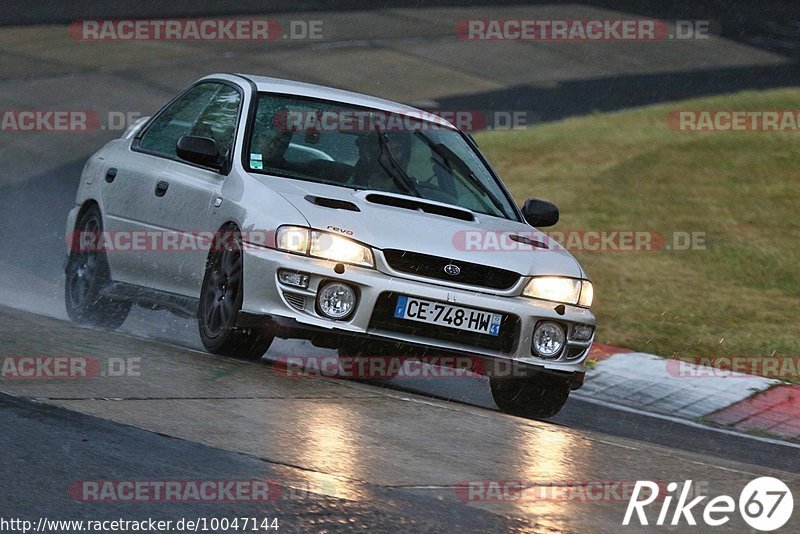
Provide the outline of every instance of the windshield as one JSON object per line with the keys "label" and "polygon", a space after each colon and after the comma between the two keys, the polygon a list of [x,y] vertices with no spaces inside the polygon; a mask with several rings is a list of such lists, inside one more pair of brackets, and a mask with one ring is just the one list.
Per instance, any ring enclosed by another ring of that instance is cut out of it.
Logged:
{"label": "windshield", "polygon": [[412,196],[453,205],[479,213],[516,220],[515,209],[509,197],[475,151],[459,132],[443,127],[419,117],[411,117],[331,102],[260,93],[249,145],[249,170],[356,189],[373,190]]}

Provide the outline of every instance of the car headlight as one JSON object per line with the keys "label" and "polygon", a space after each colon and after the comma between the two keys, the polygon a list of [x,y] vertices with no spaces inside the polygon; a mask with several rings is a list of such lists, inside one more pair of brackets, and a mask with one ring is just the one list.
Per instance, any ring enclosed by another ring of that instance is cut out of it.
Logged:
{"label": "car headlight", "polygon": [[283,226],[278,229],[276,236],[276,247],[281,251],[303,254],[307,254],[308,250],[309,236],[309,230],[306,228],[287,226]]}
{"label": "car headlight", "polygon": [[309,255],[316,257],[346,263],[372,267],[374,266],[374,261],[371,249],[347,238],[326,232],[312,231]]}
{"label": "car headlight", "polygon": [[579,302],[579,306],[586,307],[591,307],[593,300],[593,284],[587,280],[583,280],[581,284],[581,292]]}
{"label": "car headlight", "polygon": [[593,285],[587,280],[580,280],[571,278],[552,276],[538,276],[531,279],[523,291],[523,295],[533,298],[586,307],[590,307],[593,299]]}
{"label": "car headlight", "polygon": [[278,229],[276,236],[276,247],[280,250],[293,253],[303,254],[322,259],[374,268],[374,256],[370,248],[347,238],[334,234],[301,227],[283,226]]}

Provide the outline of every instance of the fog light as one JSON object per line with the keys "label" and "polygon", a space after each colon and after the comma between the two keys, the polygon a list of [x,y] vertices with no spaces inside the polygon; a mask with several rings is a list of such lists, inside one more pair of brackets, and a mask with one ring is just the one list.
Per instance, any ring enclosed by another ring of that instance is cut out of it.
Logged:
{"label": "fog light", "polygon": [[558,356],[561,352],[565,343],[565,332],[562,326],[557,323],[548,321],[542,321],[536,327],[533,337],[533,348],[538,355],[544,358],[552,358]]}
{"label": "fog light", "polygon": [[572,335],[572,339],[579,341],[588,341],[591,337],[594,331],[594,327],[588,325],[582,324],[578,324],[573,326]]}
{"label": "fog light", "polygon": [[309,283],[309,276],[306,274],[283,270],[279,270],[278,274],[279,280],[282,284],[298,287],[307,288]]}
{"label": "fog light", "polygon": [[352,313],[356,306],[356,297],[355,292],[350,286],[340,283],[328,283],[319,290],[317,297],[317,302],[320,312],[325,316],[332,319],[344,319]]}

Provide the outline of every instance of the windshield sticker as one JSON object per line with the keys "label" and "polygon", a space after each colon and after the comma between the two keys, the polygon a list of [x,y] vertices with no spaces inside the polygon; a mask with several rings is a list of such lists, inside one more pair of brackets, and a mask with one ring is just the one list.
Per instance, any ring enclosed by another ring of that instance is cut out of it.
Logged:
{"label": "windshield sticker", "polygon": [[262,154],[256,153],[250,153],[250,167],[253,169],[263,169]]}

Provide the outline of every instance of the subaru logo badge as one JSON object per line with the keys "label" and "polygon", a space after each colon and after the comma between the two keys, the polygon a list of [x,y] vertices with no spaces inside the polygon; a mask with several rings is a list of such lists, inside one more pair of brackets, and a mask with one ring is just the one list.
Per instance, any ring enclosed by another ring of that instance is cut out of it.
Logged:
{"label": "subaru logo badge", "polygon": [[460,267],[454,264],[450,263],[444,267],[444,272],[449,275],[454,276],[455,276],[459,275],[461,271]]}

